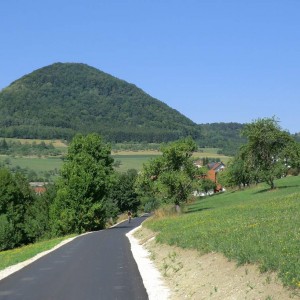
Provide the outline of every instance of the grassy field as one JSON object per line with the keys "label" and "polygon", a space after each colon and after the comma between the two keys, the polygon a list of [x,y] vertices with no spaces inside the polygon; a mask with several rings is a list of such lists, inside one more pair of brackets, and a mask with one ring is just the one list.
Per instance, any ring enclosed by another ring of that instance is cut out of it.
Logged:
{"label": "grassy field", "polygon": [[[41,176],[42,172],[55,170],[55,169],[59,170],[62,166],[63,162],[61,158],[57,157],[40,158],[36,157],[14,157],[3,155],[0,158],[0,162],[3,162],[8,159],[10,160],[10,166],[14,167],[18,166],[22,168],[27,168],[34,171]],[[127,155],[113,155],[114,160],[122,162],[119,167],[115,169],[120,172],[125,172],[129,169],[134,169],[141,170],[144,163],[153,157],[155,157],[158,155],[148,154],[136,154],[132,153]]]}
{"label": "grassy field", "polygon": [[[121,172],[123,172],[129,169],[134,169],[141,170],[144,163],[150,159],[162,154],[160,152],[151,150],[153,151],[123,151],[113,152],[113,156],[115,160],[117,160],[121,162],[120,168],[117,169]],[[193,155],[194,158],[202,158],[206,157],[211,158],[218,158],[226,164],[231,157],[217,154],[218,148],[203,148],[203,152],[195,152]]]}
{"label": "grassy field", "polygon": [[143,154],[145,155],[139,154],[131,154],[127,155],[113,155],[113,159],[114,157],[115,161],[119,161],[122,163],[121,164],[116,170],[120,172],[125,172],[129,169],[135,169],[139,171],[142,169],[144,163],[151,159],[152,158],[154,158],[158,155],[148,154]]}
{"label": "grassy field", "polygon": [[194,158],[216,158],[220,159],[224,164],[228,163],[228,162],[231,157],[220,154],[217,154],[217,148],[203,148],[203,152],[194,152],[193,155]]}
{"label": "grassy field", "polygon": [[7,267],[24,261],[35,256],[35,255],[47,250],[49,250],[64,240],[74,236],[76,235],[69,235],[71,236],[67,236],[53,239],[32,244],[11,250],[3,251],[0,252],[0,270],[4,269]]}
{"label": "grassy field", "polygon": [[8,157],[12,166],[19,166],[22,168],[28,168],[33,170],[39,173],[44,171],[48,171],[61,168],[63,162],[61,158],[53,157],[44,158],[32,157],[18,157],[0,156],[0,161],[4,161]]}
{"label": "grassy field", "polygon": [[222,253],[231,260],[235,260],[239,264],[254,263],[258,265],[262,271],[276,271],[284,284],[300,289],[300,262],[299,258],[300,240],[300,177],[287,177],[276,182],[278,188],[273,191],[268,190],[267,186],[261,185],[241,191],[228,192],[200,200],[187,207],[187,213],[178,216],[153,219],[146,222],[145,226],[159,232],[158,241],[172,245],[176,245],[183,248],[193,248],[202,253],[206,253],[214,251]]}
{"label": "grassy field", "polygon": [[[18,166],[22,168],[27,168],[34,171],[39,175],[42,175],[43,172],[47,172],[60,169],[63,163],[60,157],[27,157],[25,156],[21,157],[1,155],[0,158],[0,162],[2,162],[9,158],[12,167]],[[141,170],[144,163],[150,159],[162,154],[158,151],[152,150],[143,150],[141,151],[122,151],[112,152],[112,155],[115,161],[120,161],[120,166],[116,170],[120,172],[125,172],[129,169]],[[218,148],[204,148],[199,152],[195,152],[193,156],[196,158],[201,158],[205,157],[212,158],[218,158],[226,164],[230,158],[230,157],[218,154],[217,155]],[[26,140],[18,139],[18,141],[25,143],[32,143],[34,142],[39,143],[42,141],[49,143],[52,142],[54,146],[60,149],[64,149],[65,154],[67,150],[67,146],[60,141],[40,140]]]}

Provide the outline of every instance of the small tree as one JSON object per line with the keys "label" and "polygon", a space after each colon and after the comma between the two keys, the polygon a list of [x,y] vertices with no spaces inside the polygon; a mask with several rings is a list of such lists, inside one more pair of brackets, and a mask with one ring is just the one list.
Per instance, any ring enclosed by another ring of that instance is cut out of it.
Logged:
{"label": "small tree", "polygon": [[272,118],[259,119],[250,124],[246,124],[243,134],[249,139],[244,152],[244,157],[248,170],[254,175],[269,185],[271,189],[275,188],[274,180],[281,177],[287,173],[287,169],[291,166],[295,166],[299,165],[299,158],[300,156],[299,145],[288,132],[281,130],[277,120],[274,117]]}
{"label": "small tree", "polygon": [[199,189],[200,191],[204,191],[207,194],[209,191],[217,189],[216,188],[216,183],[209,179],[205,178],[204,178],[200,180],[200,184]]}
{"label": "small tree", "polygon": [[221,172],[219,178],[218,176],[218,180],[223,186],[230,187],[234,187],[238,186],[240,188],[241,186],[245,187],[250,185],[256,178],[255,174],[255,170],[251,170],[247,160],[247,146],[242,146],[238,154],[234,158],[229,161],[225,170]]}
{"label": "small tree", "polygon": [[188,196],[192,190],[196,188],[197,183],[196,178],[201,171],[193,165],[192,154],[197,148],[196,144],[191,138],[187,138],[170,143],[162,147],[162,156],[152,160],[144,165],[142,172],[138,176],[136,185],[139,193],[143,195],[148,194],[149,197],[158,198],[165,202],[173,202],[178,207],[182,202],[186,201]]}

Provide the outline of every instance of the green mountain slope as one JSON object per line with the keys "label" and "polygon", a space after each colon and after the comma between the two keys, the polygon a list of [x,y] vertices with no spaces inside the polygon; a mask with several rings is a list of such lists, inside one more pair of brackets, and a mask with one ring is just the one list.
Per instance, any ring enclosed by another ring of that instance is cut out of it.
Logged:
{"label": "green mountain slope", "polygon": [[238,123],[231,123],[219,123],[203,124],[199,125],[201,132],[201,138],[199,142],[200,147],[205,147],[209,146],[222,149],[219,151],[226,155],[230,156],[235,154],[238,149],[240,145],[246,142],[245,138],[241,137],[241,131],[245,125]]}
{"label": "green mountain slope", "polygon": [[134,85],[121,80],[87,65],[75,63],[55,63],[55,64],[39,69],[17,80],[0,92],[0,136],[8,137],[37,138],[64,138],[69,139],[77,132],[85,133],[98,132],[108,140],[117,142],[128,141],[139,141],[156,142],[169,141],[190,135],[196,139],[200,138],[199,126],[175,110],[158,100],[153,98]]}

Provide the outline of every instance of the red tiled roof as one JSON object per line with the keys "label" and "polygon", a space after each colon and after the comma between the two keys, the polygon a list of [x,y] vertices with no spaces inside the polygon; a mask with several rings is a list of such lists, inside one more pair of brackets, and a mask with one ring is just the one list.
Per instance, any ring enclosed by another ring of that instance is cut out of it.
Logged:
{"label": "red tiled roof", "polygon": [[43,186],[37,186],[32,189],[34,190],[36,194],[41,194],[45,192],[46,190],[47,189]]}

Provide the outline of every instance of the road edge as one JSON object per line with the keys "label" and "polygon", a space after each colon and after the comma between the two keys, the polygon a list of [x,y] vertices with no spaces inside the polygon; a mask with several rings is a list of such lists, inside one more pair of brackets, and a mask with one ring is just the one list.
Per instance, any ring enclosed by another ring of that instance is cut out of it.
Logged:
{"label": "road edge", "polygon": [[166,286],[162,279],[162,277],[160,273],[149,258],[150,254],[149,251],[144,248],[133,235],[133,234],[143,226],[141,225],[128,232],[126,235],[131,245],[131,251],[136,262],[141,276],[149,298],[149,300],[155,300],[159,299],[162,300],[166,300],[170,299],[170,290]]}
{"label": "road edge", "polygon": [[37,254],[34,256],[33,257],[21,262],[14,265],[9,266],[6,268],[2,270],[0,270],[0,281],[5,278],[18,271],[37,260],[55,250],[77,238],[79,236],[74,236],[76,237],[69,238],[64,240],[52,248],[50,249]]}

